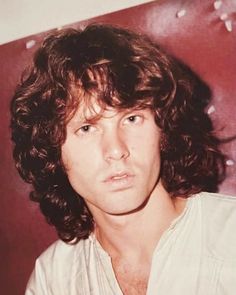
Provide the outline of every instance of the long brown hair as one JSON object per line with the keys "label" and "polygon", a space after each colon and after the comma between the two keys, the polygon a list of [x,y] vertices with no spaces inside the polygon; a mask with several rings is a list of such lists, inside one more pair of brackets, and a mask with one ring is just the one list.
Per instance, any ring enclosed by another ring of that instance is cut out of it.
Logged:
{"label": "long brown hair", "polygon": [[205,190],[215,192],[224,175],[224,156],[219,150],[220,141],[215,136],[212,123],[205,111],[211,96],[210,89],[188,68],[164,52],[161,48],[146,37],[121,28],[93,24],[82,30],[66,29],[49,36],[35,54],[33,64],[29,73],[17,88],[11,104],[11,118],[12,138],[14,145],[14,157],[17,169],[25,181],[33,185],[32,200],[39,202],[41,210],[50,224],[55,226],[60,238],[66,241],[79,240],[87,237],[93,230],[93,219],[82,197],[75,192],[69,182],[61,161],[61,146],[66,136],[65,127],[70,114],[76,110],[82,96],[89,99],[93,93],[102,106],[110,105],[117,108],[148,107],[154,111],[156,123],[162,130],[161,155],[161,176],[163,184],[172,197],[179,195],[186,196]]}

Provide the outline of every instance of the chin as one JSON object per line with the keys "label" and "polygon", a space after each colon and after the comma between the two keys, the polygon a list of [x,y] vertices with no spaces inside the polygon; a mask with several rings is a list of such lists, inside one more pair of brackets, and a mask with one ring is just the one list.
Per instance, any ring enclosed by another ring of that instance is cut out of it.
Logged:
{"label": "chin", "polygon": [[143,209],[147,203],[149,198],[147,198],[143,200],[140,200],[140,202],[138,202],[131,204],[127,204],[127,202],[123,205],[125,206],[119,205],[121,206],[117,206],[117,203],[112,205],[108,206],[110,208],[107,208],[103,211],[111,215],[115,215],[119,216],[124,215],[129,215],[139,211]]}

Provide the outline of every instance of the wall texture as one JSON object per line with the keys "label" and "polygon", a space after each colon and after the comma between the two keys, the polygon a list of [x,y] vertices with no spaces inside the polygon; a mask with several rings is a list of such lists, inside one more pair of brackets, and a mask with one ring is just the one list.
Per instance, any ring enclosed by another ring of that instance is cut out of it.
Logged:
{"label": "wall texture", "polygon": [[[169,51],[181,59],[196,71],[212,87],[214,99],[209,106],[208,111],[215,123],[218,132],[221,137],[225,137],[235,135],[236,125],[235,115],[236,111],[235,97],[236,89],[236,29],[235,24],[236,2],[232,0],[225,0],[219,8],[214,7],[214,1],[195,0],[191,1],[166,0],[153,2],[78,23],[73,24],[73,27],[83,26],[94,21],[117,24],[134,29],[140,32],[145,32],[154,38]],[[11,146],[9,128],[9,103],[22,69],[28,64],[33,53],[47,33],[42,33],[0,46],[0,75],[1,79],[0,96],[0,135],[1,139],[0,152],[0,177],[1,181],[0,188],[0,284],[1,294],[16,295],[23,294],[26,283],[34,264],[35,258],[57,237],[53,229],[47,225],[38,210],[37,205],[28,201],[29,186],[23,183],[15,170],[11,154]],[[236,195],[236,169],[235,165],[236,157],[236,143],[233,141],[222,148],[229,154],[228,169],[228,177],[221,187],[221,192]]]}

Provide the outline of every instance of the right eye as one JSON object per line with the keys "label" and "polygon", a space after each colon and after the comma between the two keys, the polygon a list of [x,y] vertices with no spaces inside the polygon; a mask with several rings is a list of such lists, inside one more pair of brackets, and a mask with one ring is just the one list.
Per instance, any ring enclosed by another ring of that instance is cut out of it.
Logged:
{"label": "right eye", "polygon": [[90,133],[94,131],[95,129],[96,128],[92,125],[86,124],[88,125],[84,125],[82,126],[78,129],[77,129],[76,133],[83,134]]}
{"label": "right eye", "polygon": [[84,125],[86,126],[82,126],[80,129],[81,131],[86,133],[87,131],[88,133],[91,128],[91,125]]}

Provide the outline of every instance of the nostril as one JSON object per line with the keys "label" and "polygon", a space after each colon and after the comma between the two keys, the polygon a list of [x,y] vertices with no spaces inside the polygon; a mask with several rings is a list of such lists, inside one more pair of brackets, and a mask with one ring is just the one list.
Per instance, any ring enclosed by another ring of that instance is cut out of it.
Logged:
{"label": "nostril", "polygon": [[127,145],[125,142],[118,140],[110,140],[109,144],[108,142],[105,148],[105,156],[106,160],[118,160],[127,158],[129,154],[129,150]]}
{"label": "nostril", "polygon": [[125,147],[120,148],[119,146],[119,148],[115,147],[117,148],[112,148],[107,150],[105,156],[106,160],[119,160],[127,158],[129,156],[129,152],[127,148]]}

